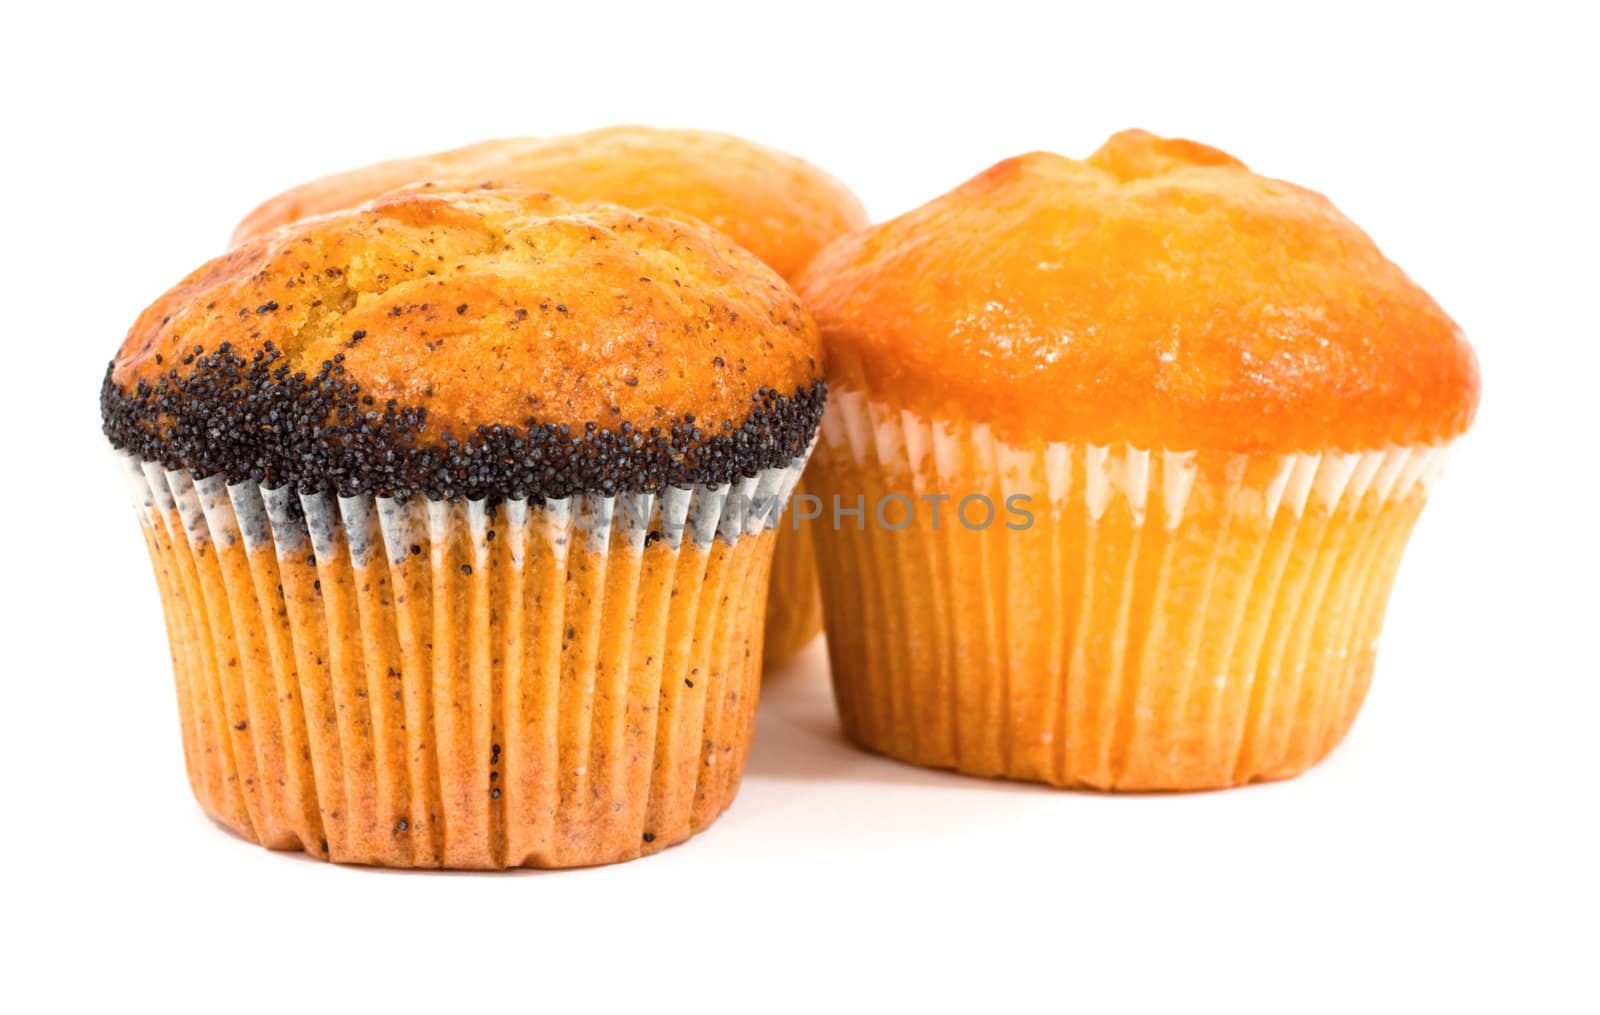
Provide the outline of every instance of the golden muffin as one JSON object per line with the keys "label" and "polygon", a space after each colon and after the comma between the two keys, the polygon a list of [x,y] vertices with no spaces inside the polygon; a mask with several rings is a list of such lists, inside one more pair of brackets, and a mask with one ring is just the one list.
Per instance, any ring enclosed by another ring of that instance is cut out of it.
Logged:
{"label": "golden muffin", "polygon": [[[865,212],[857,198],[837,180],[804,160],[737,137],[705,131],[622,126],[567,136],[494,140],[421,157],[386,162],[316,180],[282,193],[258,207],[234,231],[235,244],[291,221],[347,207],[401,186],[430,181],[507,181],[579,200],[604,201],[638,208],[669,207],[696,217],[726,234],[790,280],[825,243],[866,223]],[[784,525],[774,560],[767,617],[766,658],[780,663],[820,631],[822,620],[809,527]]]}
{"label": "golden muffin", "polygon": [[802,467],[825,401],[816,328],[780,276],[727,239],[687,216],[578,203],[512,187],[460,193],[410,190],[258,235],[190,275],[140,315],[111,365],[101,394],[105,433],[128,462],[166,614],[190,784],[207,813],[250,840],[342,862],[411,867],[575,866],[625,860],[687,839],[732,801],[748,747],[759,681],[763,600],[778,514]]}
{"label": "golden muffin", "polygon": [[796,283],[822,329],[833,393],[807,483],[826,502],[864,508],[868,523],[815,524],[834,679],[843,725],[857,743],[904,760],[976,774],[1105,789],[1199,789],[1293,776],[1323,757],[1347,732],[1369,684],[1386,600],[1406,539],[1453,440],[1469,426],[1480,394],[1476,360],[1453,321],[1320,194],[1253,174],[1231,156],[1202,145],[1127,131],[1082,162],[1041,152],[1007,160],[914,212],[830,244]]}

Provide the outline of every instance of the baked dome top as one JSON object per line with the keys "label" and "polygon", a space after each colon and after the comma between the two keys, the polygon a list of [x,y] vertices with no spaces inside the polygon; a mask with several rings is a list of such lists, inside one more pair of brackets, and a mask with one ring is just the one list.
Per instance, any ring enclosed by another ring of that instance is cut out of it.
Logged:
{"label": "baked dome top", "polygon": [[792,278],[826,242],[867,222],[861,203],[841,182],[802,159],[737,137],[705,131],[624,126],[559,137],[494,140],[420,157],[389,161],[322,178],[288,190],[257,207],[234,231],[235,244],[299,218],[349,207],[399,187],[429,181],[480,182],[503,181],[551,192],[575,201],[604,201],[631,207],[670,207],[705,221],[757,255],[786,278]]}
{"label": "baked dome top", "polygon": [[1253,174],[1238,160],[1207,146],[1130,131],[1116,135],[1085,161],[1040,152],[1011,158],[909,214],[836,240],[815,259],[795,285],[822,329],[835,389],[864,389],[930,416],[987,422],[1007,438],[1128,443],[1145,448],[1296,451],[1349,450],[1446,440],[1468,427],[1479,399],[1477,360],[1453,321],[1355,226],[1318,193]]}
{"label": "baked dome top", "polygon": [[358,208],[310,219],[258,236],[200,268],[151,305],[134,324],[108,372],[101,399],[106,433],[115,445],[136,455],[207,475],[354,494],[540,498],[728,481],[801,455],[814,433],[825,393],[816,327],[778,274],[724,236],[676,211],[639,212],[604,204],[575,204],[535,191],[490,187],[467,192],[400,190]]}

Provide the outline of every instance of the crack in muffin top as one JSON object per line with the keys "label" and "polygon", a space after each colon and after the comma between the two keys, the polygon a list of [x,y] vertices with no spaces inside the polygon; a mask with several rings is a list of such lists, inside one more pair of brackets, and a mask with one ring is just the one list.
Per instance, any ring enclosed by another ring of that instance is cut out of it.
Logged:
{"label": "crack in muffin top", "polygon": [[116,447],[172,467],[277,485],[397,496],[544,497],[724,482],[793,460],[813,437],[825,393],[816,328],[781,277],[719,233],[678,212],[570,203],[542,192],[492,186],[457,192],[411,189],[393,192],[358,208],[307,219],[256,237],[192,273],[139,316],[108,371],[101,399],[106,433]]}

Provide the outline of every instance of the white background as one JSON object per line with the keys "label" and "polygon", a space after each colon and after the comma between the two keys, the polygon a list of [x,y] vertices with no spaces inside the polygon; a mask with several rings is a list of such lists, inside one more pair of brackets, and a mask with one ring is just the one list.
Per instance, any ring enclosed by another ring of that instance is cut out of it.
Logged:
{"label": "white background", "polygon": [[[139,2],[101,11],[39,2],[7,10],[4,34],[4,433],[7,449],[0,752],[5,1008],[16,1011],[156,1001],[162,1010],[443,1008],[660,1010],[795,1007],[1321,1010],[1373,1006],[1596,1011],[1597,927],[1597,465],[1596,30],[1576,13],[1524,2],[1494,14],[1340,4],[1312,14],[1195,3],[1158,11],[979,2],[961,7],[748,3],[718,12],[676,1],[629,10],[570,2],[490,10],[459,2],[347,12],[333,3],[212,5],[179,15]],[[651,859],[602,870],[484,876],[369,872],[266,853],[211,826],[188,796],[158,604],[136,523],[98,429],[96,398],[104,367],[139,309],[223,245],[235,221],[264,196],[324,172],[494,136],[578,130],[620,122],[719,128],[802,154],[851,183],[878,219],[910,209],[1006,156],[1038,147],[1083,156],[1112,131],[1133,125],[1217,144],[1264,172],[1324,190],[1454,315],[1474,342],[1484,370],[1484,407],[1421,522],[1392,600],[1375,688],[1351,737],[1323,766],[1292,782],[1205,795],[1112,797],[985,782],[907,767],[848,748],[834,726],[820,644],[767,684],[749,773],[735,807],[703,836]]]}

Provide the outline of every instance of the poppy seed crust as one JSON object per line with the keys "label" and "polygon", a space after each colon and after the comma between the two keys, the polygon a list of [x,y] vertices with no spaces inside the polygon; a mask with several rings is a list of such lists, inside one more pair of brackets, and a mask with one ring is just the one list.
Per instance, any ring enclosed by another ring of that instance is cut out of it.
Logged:
{"label": "poppy seed crust", "polygon": [[146,309],[131,328],[104,379],[101,400],[104,431],[114,446],[137,457],[206,476],[340,494],[497,500],[656,491],[666,486],[729,482],[803,456],[816,432],[825,398],[816,325],[776,273],[707,225],[669,212],[642,213],[607,204],[575,204],[535,191],[488,186],[467,191],[404,188],[357,208],[300,221],[251,239],[197,270]]}
{"label": "poppy seed crust", "polygon": [[291,374],[271,345],[246,358],[225,344],[211,353],[196,353],[188,373],[170,370],[152,383],[142,378],[129,390],[116,383],[109,367],[101,393],[103,432],[115,447],[139,458],[190,471],[198,478],[221,474],[229,483],[252,481],[273,488],[288,485],[303,493],[501,500],[559,498],[588,493],[655,492],[665,487],[730,482],[803,456],[819,425],[827,389],[821,380],[787,394],[768,389],[758,392],[742,424],[707,434],[688,417],[665,429],[573,427],[536,420],[482,425],[466,436],[431,430],[425,408],[388,403],[375,411],[364,404],[339,363],[327,362],[315,375]]}

